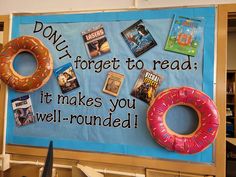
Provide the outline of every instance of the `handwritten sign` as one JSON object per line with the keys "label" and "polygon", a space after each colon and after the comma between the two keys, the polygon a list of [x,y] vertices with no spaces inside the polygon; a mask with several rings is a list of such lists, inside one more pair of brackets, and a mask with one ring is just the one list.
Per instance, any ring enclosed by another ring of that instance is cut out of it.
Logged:
{"label": "handwritten sign", "polygon": [[[151,70],[159,75],[163,76],[163,81],[157,92],[173,87],[190,86],[203,91],[212,97],[213,93],[213,77],[214,55],[214,20],[215,8],[194,8],[146,11],[101,13],[87,14],[59,15],[29,16],[13,16],[12,38],[24,35],[29,35],[37,37],[48,47],[54,60],[54,69],[70,62],[80,86],[63,94],[58,83],[57,78],[54,74],[45,86],[30,95],[36,119],[35,123],[17,128],[15,125],[13,112],[10,104],[12,99],[25,95],[9,89],[8,104],[7,144],[13,144],[35,146],[47,146],[49,141],[53,140],[56,148],[60,148],[84,151],[103,152],[127,155],[145,156],[169,159],[212,163],[212,146],[197,155],[183,155],[168,151],[155,143],[150,134],[146,124],[146,115],[148,104],[134,97],[130,94],[142,69]],[[196,56],[192,57],[164,50],[165,45],[172,22],[173,14],[205,19],[201,31],[201,39]],[[137,58],[134,55],[120,33],[141,19],[157,44]],[[87,51],[82,32],[99,25],[103,26],[110,51],[91,59]],[[110,70],[124,75],[124,80],[118,96],[113,96],[103,92],[104,83]],[[179,116],[178,112],[168,114],[168,116]],[[171,123],[177,126],[177,121]]]}

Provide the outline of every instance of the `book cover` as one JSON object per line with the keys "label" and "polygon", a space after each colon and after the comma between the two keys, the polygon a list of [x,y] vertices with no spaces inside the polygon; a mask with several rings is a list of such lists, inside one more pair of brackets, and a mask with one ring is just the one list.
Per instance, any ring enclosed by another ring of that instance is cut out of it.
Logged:
{"label": "book cover", "polygon": [[156,74],[151,71],[144,69],[140,71],[140,73],[138,78],[132,90],[131,95],[149,104],[154,97],[156,96],[156,92],[162,81],[162,77],[160,75]]}
{"label": "book cover", "polygon": [[66,93],[79,87],[80,86],[75,73],[72,67],[71,63],[68,63],[58,68],[54,69],[54,73],[57,79],[57,81],[61,89],[62,93]]}
{"label": "book cover", "polygon": [[116,96],[118,95],[124,79],[124,75],[122,75],[122,74],[110,71],[107,76],[107,78],[104,85],[103,92],[107,93],[111,95]]}
{"label": "book cover", "polygon": [[83,40],[84,40],[86,49],[88,54],[90,58],[94,58],[96,57],[107,53],[110,52],[110,47],[106,37],[104,28],[102,25],[98,25],[100,26],[97,26],[84,32],[82,32]]}
{"label": "book cover", "polygon": [[24,95],[26,96],[19,97],[12,100],[11,99],[12,105],[16,126],[18,127],[30,124],[35,122],[33,110],[32,103],[29,95]]}
{"label": "book cover", "polygon": [[195,56],[197,53],[198,48],[201,40],[201,36],[202,20],[200,19],[195,19],[179,16],[174,16],[174,18],[172,24],[165,47],[165,50],[183,54],[191,56]]}
{"label": "book cover", "polygon": [[121,34],[127,44],[134,55],[136,57],[140,56],[141,55],[146,52],[158,44],[156,42],[149,31],[145,25],[142,20],[140,20],[138,21],[123,31]]}

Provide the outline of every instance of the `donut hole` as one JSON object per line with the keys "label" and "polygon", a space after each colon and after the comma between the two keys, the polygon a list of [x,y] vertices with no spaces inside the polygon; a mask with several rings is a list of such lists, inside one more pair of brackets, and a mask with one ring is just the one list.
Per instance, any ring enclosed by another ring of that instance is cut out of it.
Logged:
{"label": "donut hole", "polygon": [[182,105],[176,105],[178,106],[173,106],[173,107],[169,109],[166,115],[165,121],[168,128],[172,131],[177,134],[184,135],[188,135],[196,131],[198,127],[199,123],[199,120],[197,112],[192,108],[188,106]]}
{"label": "donut hole", "polygon": [[13,65],[14,70],[20,75],[23,76],[28,76],[32,75],[36,70],[37,68],[37,62],[33,55],[29,52],[22,52],[20,53],[14,58]]}

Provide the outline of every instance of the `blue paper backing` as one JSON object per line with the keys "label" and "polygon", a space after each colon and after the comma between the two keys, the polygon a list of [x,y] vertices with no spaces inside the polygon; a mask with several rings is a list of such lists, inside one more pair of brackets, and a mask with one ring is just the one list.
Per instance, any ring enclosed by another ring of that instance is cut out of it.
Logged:
{"label": "blue paper backing", "polygon": [[[127,71],[127,67],[122,60],[129,57],[135,59],[144,61],[146,70],[152,68],[152,60],[157,59],[162,60],[166,58],[170,60],[177,59],[181,61],[185,61],[187,56],[170,52],[164,51],[164,47],[171,24],[173,15],[180,15],[190,17],[202,17],[204,20],[204,30],[203,39],[197,56],[190,59],[198,63],[198,70],[183,71],[159,70],[154,71],[165,78],[160,88],[162,90],[171,87],[176,87],[186,85],[202,90],[211,97],[213,97],[214,44],[215,14],[215,8],[211,7],[204,8],[184,8],[160,10],[152,10],[125,12],[118,12],[64,15],[21,16],[13,16],[12,39],[22,35],[32,35],[41,39],[44,44],[48,47],[54,59],[54,69],[66,63],[71,62],[79,55],[84,59],[88,60],[88,56],[82,39],[81,32],[100,24],[104,26],[107,38],[111,48],[111,52],[95,59],[96,61],[101,60],[111,59],[115,57],[121,60],[121,67],[116,72],[125,74],[125,79],[118,98],[125,98],[134,99],[130,95],[131,90],[139,74],[140,70]],[[209,163],[213,163],[213,147],[211,146],[202,152],[194,155],[184,155],[168,151],[156,144],[151,137],[146,126],[146,111],[148,107],[143,101],[136,100],[136,109],[119,109],[114,113],[114,117],[126,118],[128,112],[139,115],[139,128],[121,129],[106,127],[93,127],[53,123],[37,122],[28,126],[17,128],[16,129],[11,104],[11,100],[24,94],[9,89],[8,103],[7,140],[7,144],[13,144],[34,146],[47,147],[50,140],[54,140],[54,147],[57,148],[77,150],[120,154],[140,156],[196,162]],[[54,109],[62,108],[62,114],[69,115],[69,113],[107,116],[109,112],[109,106],[108,99],[116,99],[102,92],[102,90],[108,70],[104,70],[98,74],[93,71],[74,69],[81,87],[65,95],[74,96],[79,92],[89,97],[95,97],[100,96],[103,100],[103,105],[100,109],[92,107],[88,109],[85,107],[65,106],[54,104],[40,104],[39,97],[41,90],[51,92],[56,95],[61,93],[55,77],[53,74],[48,83],[43,87],[34,93],[30,94],[35,112],[48,112]],[[143,54],[137,59],[135,58],[120,34],[119,33],[140,19],[142,19],[158,44],[157,46]],[[51,42],[38,33],[33,34],[33,30],[35,21],[40,21],[47,25],[52,25],[66,40],[71,51],[72,59],[59,60],[60,53],[56,51]],[[174,125],[178,126],[177,122],[173,122]]]}

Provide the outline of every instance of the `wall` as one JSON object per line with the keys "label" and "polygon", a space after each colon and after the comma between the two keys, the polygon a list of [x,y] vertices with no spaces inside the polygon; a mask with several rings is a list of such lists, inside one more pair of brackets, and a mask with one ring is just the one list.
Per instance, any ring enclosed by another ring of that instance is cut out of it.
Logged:
{"label": "wall", "polygon": [[0,43],[3,43],[3,33],[4,32],[0,31]]}
{"label": "wall", "polygon": [[173,1],[170,4],[170,1],[162,0],[112,0],[108,1],[100,0],[94,0],[88,3],[88,1],[84,0],[59,0],[55,1],[53,0],[43,1],[43,3],[38,3],[38,0],[0,0],[0,15],[4,15],[12,13],[33,13],[48,12],[77,11],[100,10],[122,9],[133,8],[161,8],[166,7],[189,6],[198,6],[216,4],[221,4],[236,3],[236,0],[190,0],[192,1],[187,0],[183,0]]}
{"label": "wall", "polygon": [[236,52],[235,54],[236,50],[236,33],[235,31],[233,32],[229,32],[228,35],[228,54],[227,69],[230,70],[236,70]]}

